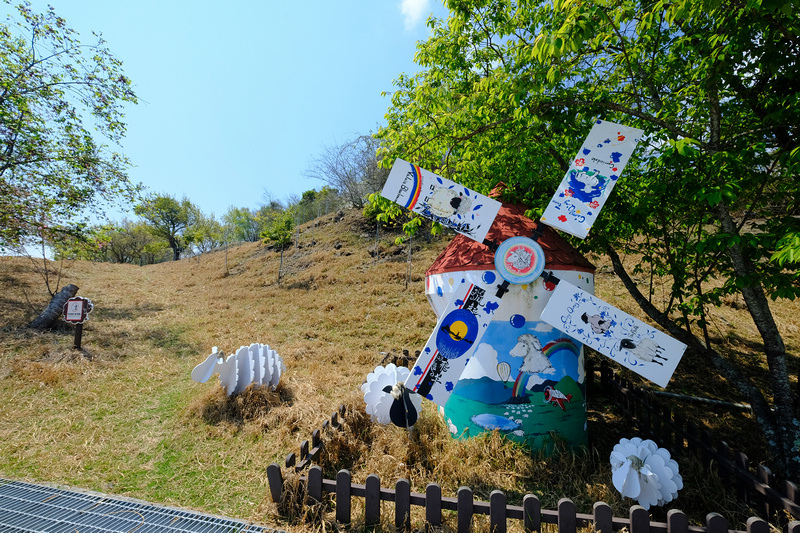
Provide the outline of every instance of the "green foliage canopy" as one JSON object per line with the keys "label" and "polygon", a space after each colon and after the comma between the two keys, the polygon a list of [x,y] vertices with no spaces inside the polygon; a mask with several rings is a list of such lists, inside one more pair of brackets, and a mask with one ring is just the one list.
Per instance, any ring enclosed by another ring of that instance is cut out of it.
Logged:
{"label": "green foliage canopy", "polygon": [[[485,193],[502,180],[509,186],[504,200],[529,204],[532,217],[540,215],[594,120],[600,118],[644,129],[645,137],[582,249],[609,254],[616,271],[644,311],[665,329],[708,358],[750,401],[779,465],[800,480],[800,408],[793,400],[785,347],[765,296],[791,298],[800,295],[796,258],[800,256],[800,179],[800,106],[798,70],[800,23],[796,4],[784,0],[704,1],[581,1],[527,2],[507,0],[448,0],[451,15],[446,22],[431,19],[432,37],[419,44],[415,60],[424,69],[415,75],[399,77],[385,127],[378,133],[386,148],[379,157],[388,164],[399,156]],[[741,294],[763,339],[771,382],[766,394],[720,352],[710,332],[705,310],[730,294]],[[634,273],[668,281],[658,292],[652,282],[643,294],[631,278]],[[629,272],[619,258],[628,252],[644,258]]]}
{"label": "green foliage canopy", "polygon": [[200,209],[185,197],[180,201],[169,195],[151,195],[134,208],[134,212],[148,223],[150,231],[156,236],[166,240],[173,251],[173,260],[179,260],[181,254],[192,241],[192,235],[191,230],[201,216]]}
{"label": "green foliage canopy", "polygon": [[60,234],[80,232],[89,211],[99,212],[106,203],[121,198],[133,199],[138,191],[125,174],[128,163],[125,157],[111,151],[101,141],[119,143],[125,132],[123,105],[137,102],[130,80],[123,74],[121,62],[106,48],[99,34],[94,44],[84,46],[63,18],[57,16],[52,8],[42,14],[35,14],[26,1],[15,8],[16,17],[0,23],[0,246],[16,246],[43,240],[56,240]]}

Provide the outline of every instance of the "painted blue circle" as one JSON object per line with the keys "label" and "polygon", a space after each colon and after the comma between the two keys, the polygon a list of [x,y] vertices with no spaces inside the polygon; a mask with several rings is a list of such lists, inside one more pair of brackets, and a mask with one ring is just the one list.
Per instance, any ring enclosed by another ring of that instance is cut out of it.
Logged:
{"label": "painted blue circle", "polygon": [[499,246],[494,256],[495,268],[501,277],[510,283],[519,284],[524,284],[532,282],[543,272],[545,265],[545,258],[544,253],[540,245],[532,239],[527,237],[517,236],[506,240]]}
{"label": "painted blue circle", "polygon": [[488,284],[494,283],[496,279],[496,275],[491,271],[487,271],[483,274],[482,279],[483,281]]}
{"label": "painted blue circle", "polygon": [[477,318],[469,311],[465,309],[455,309],[446,315],[436,333],[436,348],[443,357],[447,359],[451,359],[459,357],[472,348],[479,329]]}
{"label": "painted blue circle", "polygon": [[521,328],[525,325],[526,321],[525,317],[519,314],[515,314],[510,317],[510,323],[512,327],[517,328]]}

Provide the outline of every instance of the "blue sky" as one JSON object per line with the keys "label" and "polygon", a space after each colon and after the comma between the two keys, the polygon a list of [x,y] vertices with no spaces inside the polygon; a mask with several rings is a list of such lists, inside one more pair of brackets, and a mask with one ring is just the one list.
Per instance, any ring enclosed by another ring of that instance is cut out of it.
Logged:
{"label": "blue sky", "polygon": [[[393,81],[402,73],[412,74],[420,70],[413,62],[416,42],[428,38],[427,16],[447,17],[441,0],[246,1],[92,0],[30,0],[38,13],[50,3],[87,44],[92,41],[91,31],[101,32],[110,50],[121,60],[141,102],[127,109],[128,132],[120,150],[133,161],[128,175],[154,192],[187,197],[205,213],[221,217],[230,206],[256,208],[263,202],[265,190],[277,200],[325,185],[302,175],[325,145],[336,144],[378,128],[390,103],[380,92],[393,90]],[[120,221],[122,213],[111,216]]]}

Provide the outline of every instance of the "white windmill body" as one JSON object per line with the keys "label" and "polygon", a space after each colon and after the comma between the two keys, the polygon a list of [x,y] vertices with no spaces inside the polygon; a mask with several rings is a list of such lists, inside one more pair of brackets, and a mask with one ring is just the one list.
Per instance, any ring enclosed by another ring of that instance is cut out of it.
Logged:
{"label": "white windmill body", "polygon": [[[540,276],[530,283],[509,286],[478,344],[445,405],[441,410],[454,437],[468,437],[496,429],[534,450],[546,448],[551,441],[551,432],[555,432],[572,446],[587,445],[584,358],[582,345],[541,320],[540,315],[553,291]],[[426,272],[426,295],[438,317],[443,313],[455,290],[461,283],[475,283],[492,276],[499,277],[494,267],[494,254],[481,244],[458,235]],[[587,292],[594,293],[594,267],[557,233],[547,228],[538,242],[544,251],[547,263],[558,278],[579,286]],[[524,209],[504,203],[487,238],[499,241],[512,237],[519,231],[530,232],[536,224],[524,216]],[[550,397],[559,396],[560,402]]]}

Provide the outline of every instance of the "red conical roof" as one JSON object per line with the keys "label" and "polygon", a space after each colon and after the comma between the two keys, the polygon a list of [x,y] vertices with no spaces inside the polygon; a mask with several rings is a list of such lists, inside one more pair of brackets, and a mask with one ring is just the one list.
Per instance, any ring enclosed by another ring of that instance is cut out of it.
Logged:
{"label": "red conical roof", "polygon": [[[488,247],[465,236],[458,234],[426,272],[426,276],[447,272],[470,270],[494,270],[494,254]],[[537,241],[544,251],[547,270],[580,271],[590,273],[595,272],[595,267],[567,241],[548,226],[540,223],[543,229],[542,235]],[[503,203],[487,235],[487,239],[499,245],[508,238],[521,235],[530,237],[537,224],[524,215],[525,207]],[[496,194],[497,188],[491,193]]]}

